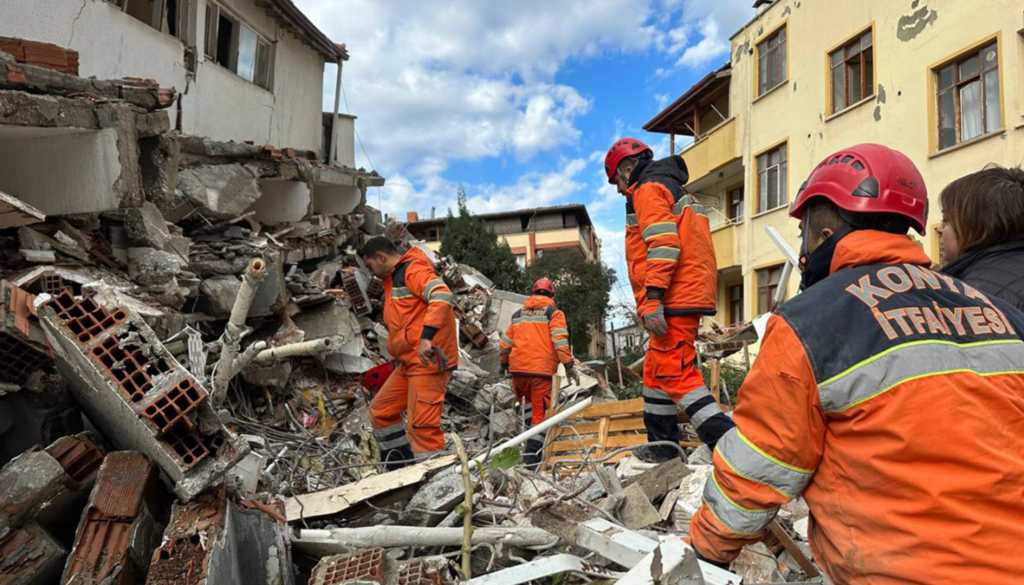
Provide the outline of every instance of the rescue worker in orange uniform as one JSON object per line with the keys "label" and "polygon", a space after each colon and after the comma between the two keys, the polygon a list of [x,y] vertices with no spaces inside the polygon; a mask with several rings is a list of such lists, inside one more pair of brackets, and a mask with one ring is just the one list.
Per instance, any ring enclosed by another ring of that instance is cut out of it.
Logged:
{"label": "rescue worker in orange uniform", "polygon": [[[639,315],[650,336],[644,364],[644,419],[649,441],[679,441],[677,409],[684,410],[701,440],[713,449],[719,438],[733,425],[709,391],[696,364],[695,338],[702,316],[716,314],[717,266],[708,220],[703,207],[683,188],[689,177],[685,162],[676,156],[654,161],[652,149],[638,140],[626,138],[616,142],[607,153],[605,168],[608,179],[626,198],[626,260]],[[662,460],[678,456],[678,450],[663,445],[647,450],[653,459]]]}
{"label": "rescue worker in orange uniform", "polygon": [[[500,339],[500,357],[503,373],[511,372],[517,402],[523,409],[523,421],[526,428],[542,423],[550,404],[552,392],[552,377],[556,374],[559,363],[563,364],[567,377],[578,385],[579,377],[574,367],[565,315],[556,305],[554,300],[555,292],[553,284],[548,278],[542,278],[535,283],[524,307],[513,314],[511,322]],[[543,448],[543,437],[533,437],[525,443],[524,463],[528,466],[539,465]]]}
{"label": "rescue worker in orange uniform", "polygon": [[447,385],[458,364],[458,346],[452,294],[426,255],[416,247],[403,254],[386,237],[375,237],[368,241],[360,253],[368,269],[384,281],[384,322],[388,332],[387,350],[399,364],[369,405],[371,424],[380,447],[382,460],[388,470],[404,466],[411,459],[420,458],[446,448],[440,423]]}
{"label": "rescue worker in orange uniform", "polygon": [[924,235],[928,204],[924,179],[907,156],[880,145],[862,144],[836,153],[818,165],[800,189],[790,213],[802,223],[803,293],[785,303],[770,318],[758,358],[740,390],[734,428],[721,439],[714,454],[714,470],[704,489],[704,505],[693,518],[690,531],[693,546],[702,558],[721,563],[733,560],[743,545],[759,541],[781,505],[802,494],[810,509],[810,543],[815,558],[834,583],[882,584],[1020,583],[1024,573],[1024,316],[1009,304],[929,268],[931,260],[908,234],[910,226]]}

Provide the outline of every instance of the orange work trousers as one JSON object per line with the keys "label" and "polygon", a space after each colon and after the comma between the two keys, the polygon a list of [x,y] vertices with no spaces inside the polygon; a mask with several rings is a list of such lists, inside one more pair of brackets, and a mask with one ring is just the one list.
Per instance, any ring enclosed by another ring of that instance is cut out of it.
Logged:
{"label": "orange work trousers", "polygon": [[[699,438],[713,450],[719,438],[734,425],[729,417],[724,414],[706,386],[696,363],[695,339],[701,320],[699,315],[667,317],[669,329],[666,335],[660,336],[652,335],[644,366],[644,418],[649,441],[666,441],[679,442],[677,419],[678,410],[683,410],[689,418]],[[676,456],[677,452],[669,446],[668,450],[661,448],[654,451]]]}
{"label": "orange work trousers", "polygon": [[[403,367],[399,367],[389,378],[370,404],[371,424],[380,443],[382,452],[389,450],[402,450],[411,446],[412,452],[417,456],[443,450],[445,442],[440,423],[447,386],[452,376],[451,370],[435,374],[409,376]],[[406,421],[402,420],[407,410]]]}
{"label": "orange work trousers", "polygon": [[513,374],[513,389],[516,395],[518,405],[525,405],[523,420],[525,428],[542,423],[546,417],[546,412],[550,407],[553,383],[552,377],[526,376]]}

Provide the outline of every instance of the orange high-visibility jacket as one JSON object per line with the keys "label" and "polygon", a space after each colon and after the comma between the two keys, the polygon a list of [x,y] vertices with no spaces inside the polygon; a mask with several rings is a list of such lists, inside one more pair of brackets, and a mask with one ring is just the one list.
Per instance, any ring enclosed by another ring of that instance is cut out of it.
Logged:
{"label": "orange high-visibility jacket", "polygon": [[997,298],[987,297],[963,282],[929,270],[930,260],[909,237],[858,230],[838,242],[831,266],[832,275],[783,305],[769,321],[761,351],[739,394],[734,428],[717,443],[713,474],[705,486],[704,505],[691,522],[691,542],[705,557],[721,561],[734,558],[742,545],[758,541],[781,505],[802,493],[811,511],[809,537],[815,558],[835,583],[880,584],[1010,583],[1024,580],[1024,314]]}
{"label": "orange high-visibility jacket", "polygon": [[627,197],[626,254],[630,280],[640,315],[649,312],[646,308],[648,288],[658,288],[664,291],[662,300],[667,315],[703,314],[712,316],[716,311],[717,266],[708,219],[702,206],[682,187],[688,179],[685,163],[681,157],[670,157],[652,162],[642,161],[630,178],[631,184]]}
{"label": "orange high-visibility jacket", "polygon": [[405,253],[392,273],[384,277],[385,295],[384,321],[389,333],[388,350],[395,359],[403,364],[403,368],[408,375],[437,374],[434,364],[423,366],[418,358],[417,349],[421,338],[429,338],[443,351],[448,361],[448,369],[455,369],[458,363],[458,343],[453,306],[453,294],[435,270],[428,257],[419,248],[413,248]]}
{"label": "orange high-visibility jacket", "polygon": [[553,299],[540,295],[535,295],[528,298],[523,308],[516,312],[500,341],[501,363],[509,364],[512,374],[542,376],[549,377],[555,375],[559,363],[568,364],[573,362],[568,335],[567,325],[564,313],[557,308]]}

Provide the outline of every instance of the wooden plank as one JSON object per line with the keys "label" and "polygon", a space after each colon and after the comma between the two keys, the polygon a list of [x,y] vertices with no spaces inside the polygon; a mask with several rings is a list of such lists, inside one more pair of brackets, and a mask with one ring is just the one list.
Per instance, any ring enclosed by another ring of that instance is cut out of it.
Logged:
{"label": "wooden plank", "polygon": [[611,420],[609,417],[605,417],[600,421],[598,433],[598,443],[600,446],[597,456],[599,458],[604,456],[607,446],[609,435],[609,431]]}
{"label": "wooden plank", "polygon": [[629,400],[610,402],[598,404],[589,407],[570,419],[594,419],[606,416],[642,414],[643,410],[643,397]]}
{"label": "wooden plank", "polygon": [[44,221],[46,217],[44,213],[30,205],[12,196],[0,191],[0,228],[18,227],[38,223]]}
{"label": "wooden plank", "polygon": [[713,397],[718,404],[721,405],[720,395],[721,389],[721,377],[720,364],[719,360],[711,360],[709,366],[710,370],[711,386],[710,391]]}
{"label": "wooden plank", "polygon": [[581,443],[579,439],[573,440],[557,441],[552,444],[552,453],[580,452],[592,446],[601,444],[598,438],[591,438],[589,439],[583,439]]}
{"label": "wooden plank", "polygon": [[455,454],[444,456],[394,471],[370,477],[358,482],[319,492],[293,497],[286,500],[286,517],[289,522],[301,519],[310,519],[337,514],[345,511],[359,503],[400,488],[418,483],[424,480],[429,472],[446,467],[454,463],[457,458]]}
{"label": "wooden plank", "polygon": [[820,576],[820,573],[815,565],[806,556],[800,548],[783,528],[779,524],[777,520],[773,520],[768,527],[770,531],[782,544],[785,549],[791,554],[808,578],[814,578]]}
{"label": "wooden plank", "polygon": [[[613,433],[636,430],[642,430],[646,428],[642,416],[632,416],[620,418],[611,418],[610,421],[609,433]],[[561,427],[555,438],[560,438],[567,435],[575,436],[576,433],[583,436],[591,435],[595,435],[599,432],[601,421],[594,422],[589,422],[576,424],[572,424],[572,429],[567,426]],[[575,433],[571,430],[575,428]]]}

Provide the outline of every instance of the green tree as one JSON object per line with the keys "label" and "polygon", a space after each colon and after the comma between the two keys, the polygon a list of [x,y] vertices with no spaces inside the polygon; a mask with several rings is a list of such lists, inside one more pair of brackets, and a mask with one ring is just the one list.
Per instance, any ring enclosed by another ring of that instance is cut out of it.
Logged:
{"label": "green tree", "polygon": [[602,327],[605,314],[609,307],[610,294],[616,278],[614,270],[599,262],[582,260],[576,253],[548,253],[536,259],[526,270],[524,291],[528,294],[530,285],[540,278],[548,278],[553,281],[556,291],[556,302],[566,315],[574,355],[578,357],[588,355],[592,334],[592,326]]}
{"label": "green tree", "polygon": [[470,214],[467,205],[467,196],[463,185],[458,186],[458,214],[454,215],[450,209],[445,221],[441,243],[441,254],[452,257],[459,263],[468,265],[478,270],[493,282],[498,289],[514,291],[522,287],[522,271],[507,242],[499,241],[498,237],[484,221]]}

